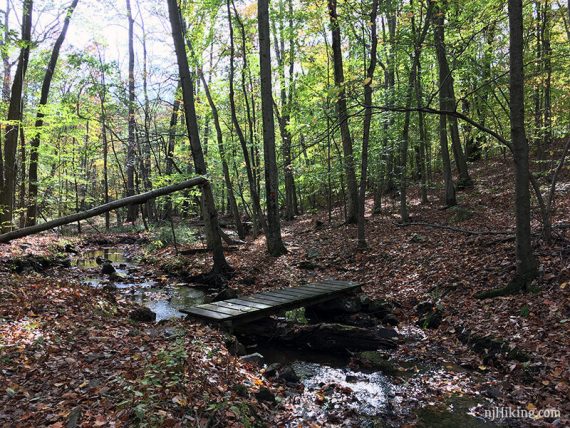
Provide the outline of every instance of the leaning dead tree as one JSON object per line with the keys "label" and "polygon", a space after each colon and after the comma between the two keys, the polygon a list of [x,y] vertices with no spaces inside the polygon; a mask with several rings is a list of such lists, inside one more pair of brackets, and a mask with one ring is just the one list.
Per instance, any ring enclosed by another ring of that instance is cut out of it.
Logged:
{"label": "leaning dead tree", "polygon": [[154,198],[196,186],[205,186],[209,185],[208,179],[202,176],[198,176],[189,180],[167,186],[117,200],[80,212],[66,216],[36,225],[16,230],[6,233],[0,235],[0,243],[6,243],[15,239],[35,234],[61,226],[100,215],[119,208],[140,204]]}

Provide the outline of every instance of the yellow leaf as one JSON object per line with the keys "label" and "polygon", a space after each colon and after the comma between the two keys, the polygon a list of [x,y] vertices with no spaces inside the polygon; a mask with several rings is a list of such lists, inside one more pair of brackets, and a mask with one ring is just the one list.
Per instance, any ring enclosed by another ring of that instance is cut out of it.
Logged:
{"label": "yellow leaf", "polygon": [[367,78],[363,81],[363,85],[365,86],[369,85],[372,81],[372,78],[369,77]]}
{"label": "yellow leaf", "polygon": [[172,402],[180,406],[186,406],[187,402],[187,400],[183,397],[179,395],[176,396],[172,398]]}
{"label": "yellow leaf", "polygon": [[561,284],[560,287],[561,289],[565,289],[566,287],[569,283],[570,282],[565,282]]}
{"label": "yellow leaf", "polygon": [[531,411],[536,410],[536,406],[534,404],[530,403],[528,403],[526,407],[527,409],[527,410]]}

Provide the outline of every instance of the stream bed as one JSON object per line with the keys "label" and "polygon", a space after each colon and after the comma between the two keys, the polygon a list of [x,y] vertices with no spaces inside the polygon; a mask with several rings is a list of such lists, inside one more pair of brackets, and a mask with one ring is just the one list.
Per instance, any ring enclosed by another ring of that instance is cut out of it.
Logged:
{"label": "stream bed", "polygon": [[[85,273],[82,283],[89,286],[97,288],[110,287],[115,288],[127,298],[140,305],[147,307],[156,313],[156,321],[182,317],[186,316],[179,310],[204,302],[206,295],[202,290],[183,284],[172,282],[160,283],[154,278],[143,272],[141,266],[119,249],[108,247],[86,251],[74,259],[73,266]],[[101,274],[102,264],[110,262],[115,269],[115,273],[111,275]]]}
{"label": "stream bed", "polygon": [[[369,427],[396,427],[404,414],[409,417],[412,410],[401,396],[410,394],[410,379],[403,382],[378,371],[369,371],[349,368],[349,357],[315,351],[299,350],[275,343],[256,344],[251,352],[258,352],[263,355],[266,367],[275,364],[293,370],[298,381],[285,384],[285,396],[281,404],[288,412],[288,419],[283,421],[283,426],[290,427],[306,426]],[[149,273],[121,248],[106,247],[86,251],[72,260],[73,268],[79,270],[84,285],[97,288],[110,287],[134,302],[147,307],[156,313],[156,321],[185,317],[180,310],[204,302],[207,296],[202,290],[164,278],[159,279]],[[472,410],[480,403],[464,398],[452,398],[436,406],[432,405],[414,410],[420,427],[494,427],[499,425],[472,416]],[[306,323],[303,309],[290,312],[287,317],[290,321]],[[102,274],[102,265],[111,263],[115,273]]]}

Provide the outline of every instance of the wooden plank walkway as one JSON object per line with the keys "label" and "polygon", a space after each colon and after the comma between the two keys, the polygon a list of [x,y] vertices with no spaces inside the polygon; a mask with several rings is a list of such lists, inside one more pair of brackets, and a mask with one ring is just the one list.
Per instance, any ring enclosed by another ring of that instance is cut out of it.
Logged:
{"label": "wooden plank walkway", "polygon": [[362,284],[345,281],[339,281],[331,279],[296,287],[278,289],[227,300],[194,306],[182,311],[190,316],[214,323],[222,324],[228,327],[254,321],[285,310],[289,310],[324,302],[360,289]]}

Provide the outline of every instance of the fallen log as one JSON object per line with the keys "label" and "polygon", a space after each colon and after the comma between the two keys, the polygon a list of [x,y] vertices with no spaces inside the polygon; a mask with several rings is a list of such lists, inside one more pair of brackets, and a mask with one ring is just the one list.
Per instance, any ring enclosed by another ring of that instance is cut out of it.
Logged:
{"label": "fallen log", "polygon": [[284,344],[313,350],[343,353],[347,351],[372,351],[380,348],[393,349],[398,346],[398,335],[393,329],[374,327],[376,328],[365,328],[335,323],[323,323],[311,325],[290,324],[271,319],[266,319],[236,327],[236,333],[248,336],[253,336],[257,339],[264,339],[268,341],[273,341],[277,340]]}
{"label": "fallen log", "polygon": [[199,176],[188,180],[139,194],[117,200],[80,212],[42,223],[37,225],[19,229],[5,233],[0,235],[0,243],[6,243],[12,240],[35,234],[74,222],[87,219],[123,207],[143,203],[150,199],[165,195],[191,187],[207,185],[209,182],[207,178]]}

